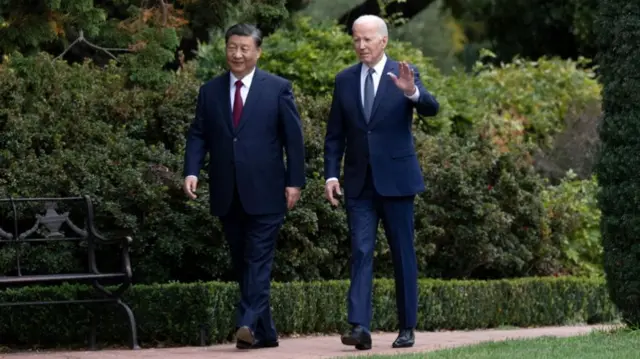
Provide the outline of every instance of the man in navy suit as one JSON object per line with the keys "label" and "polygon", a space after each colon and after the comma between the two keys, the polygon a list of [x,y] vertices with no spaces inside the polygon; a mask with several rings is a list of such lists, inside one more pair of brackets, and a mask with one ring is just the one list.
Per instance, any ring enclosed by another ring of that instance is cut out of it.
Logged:
{"label": "man in navy suit", "polygon": [[[261,52],[261,32],[253,25],[239,24],[228,29],[225,36],[227,62],[230,70],[205,83],[199,90],[195,118],[188,131],[184,167],[184,191],[192,199],[196,198],[197,177],[203,166],[205,154],[209,153],[209,169],[210,209],[212,214],[220,218],[231,253],[231,258],[242,296],[237,309],[236,327],[236,346],[241,349],[272,347],[278,346],[278,338],[270,307],[270,283],[276,240],[287,210],[292,209],[298,200],[305,181],[303,133],[290,81],[258,69],[256,64]],[[283,154],[286,149],[286,168]]]}
{"label": "man in navy suit", "polygon": [[399,325],[399,334],[392,346],[396,348],[411,347],[415,340],[414,330],[417,320],[417,267],[415,250],[413,245],[414,233],[413,212],[414,196],[426,189],[414,147],[412,132],[413,109],[423,116],[435,116],[439,109],[438,101],[423,87],[417,68],[406,63],[394,61],[386,56],[384,51],[388,40],[387,26],[381,18],[366,14],[355,21],[352,28],[353,41],[360,63],[344,70],[336,76],[332,102],[326,132],[324,152],[325,196],[335,206],[339,205],[336,196],[341,195],[339,180],[342,159],[345,154],[344,175],[345,202],[351,241],[351,281],[348,297],[348,321],[354,327],[342,336],[342,343],[362,350],[370,349],[372,344],[369,329],[372,313],[372,298],[373,256],[378,222],[382,220],[391,251],[394,267]]}

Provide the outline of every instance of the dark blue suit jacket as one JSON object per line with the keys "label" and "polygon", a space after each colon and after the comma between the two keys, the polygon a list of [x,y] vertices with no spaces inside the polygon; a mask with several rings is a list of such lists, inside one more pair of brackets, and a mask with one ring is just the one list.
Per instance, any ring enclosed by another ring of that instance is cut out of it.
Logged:
{"label": "dark blue suit jacket", "polygon": [[[305,183],[305,162],[302,126],[294,100],[290,81],[256,68],[243,110],[239,125],[234,129],[232,118],[230,76],[228,72],[205,83],[199,91],[195,118],[188,131],[184,165],[184,175],[198,175],[203,166],[205,154],[209,153],[210,202],[211,214],[219,216],[226,214],[233,200],[235,186],[245,211],[250,214],[264,214],[281,213],[286,211],[285,187],[303,187]],[[286,168],[284,158],[283,149],[286,150]]]}
{"label": "dark blue suit jacket", "polygon": [[378,193],[383,196],[409,196],[424,191],[425,187],[422,174],[415,151],[412,134],[413,112],[415,108],[420,116],[435,116],[440,108],[438,102],[425,88],[421,82],[417,68],[411,65],[415,75],[415,83],[420,93],[418,101],[413,103],[394,83],[387,73],[392,72],[399,77],[399,64],[388,57],[377,91],[369,124],[365,121],[361,97],[360,77],[362,64],[357,64],[342,71],[336,76],[332,103],[325,137],[324,174],[326,179],[333,177],[340,178],[340,168],[343,156],[346,152],[344,167],[344,190],[346,196],[354,197],[359,195],[363,187],[367,172],[367,166],[370,165],[373,182]]}

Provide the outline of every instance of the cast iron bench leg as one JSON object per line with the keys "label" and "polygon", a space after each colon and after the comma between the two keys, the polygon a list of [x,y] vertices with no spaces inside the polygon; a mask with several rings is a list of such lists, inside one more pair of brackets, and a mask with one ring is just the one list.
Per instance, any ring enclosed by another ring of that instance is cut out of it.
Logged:
{"label": "cast iron bench leg", "polygon": [[129,306],[118,298],[117,302],[125,311],[127,315],[129,320],[130,332],[131,335],[130,340],[130,347],[135,350],[140,349],[137,338],[137,330],[135,318],[133,313]]}

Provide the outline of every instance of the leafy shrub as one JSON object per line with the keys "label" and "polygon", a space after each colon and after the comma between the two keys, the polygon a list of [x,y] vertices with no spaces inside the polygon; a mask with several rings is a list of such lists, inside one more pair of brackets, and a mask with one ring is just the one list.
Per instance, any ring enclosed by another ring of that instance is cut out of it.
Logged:
{"label": "leafy shrub", "polygon": [[550,233],[555,242],[559,244],[563,254],[563,268],[572,274],[589,276],[602,274],[602,249],[600,229],[600,212],[597,201],[597,194],[598,184],[595,176],[587,180],[578,180],[574,172],[570,171],[559,185],[546,187],[542,196],[549,221]]}
{"label": "leafy shrub", "polygon": [[[474,69],[476,76],[469,76],[461,71],[447,77],[443,88],[449,89],[445,96],[453,109],[449,117],[457,124],[473,123],[476,128],[490,128],[495,134],[496,143],[502,145],[506,143],[526,141],[544,148],[549,146],[554,136],[564,129],[566,116],[572,112],[584,112],[585,108],[600,96],[600,87],[592,70],[584,67],[590,62],[583,58],[576,61],[541,58],[534,62],[526,61],[516,58],[512,62],[498,66],[477,64]],[[494,56],[487,51],[486,56]]]}
{"label": "leafy shrub", "polygon": [[[336,74],[342,70],[356,63],[357,59],[354,52],[351,37],[344,32],[342,27],[338,26],[333,22],[323,22],[317,23],[306,17],[295,16],[288,26],[279,29],[264,40],[262,45],[263,53],[259,63],[260,68],[290,79],[302,93],[323,96],[331,95]],[[392,59],[409,61],[418,68],[427,89],[440,95],[438,84],[442,82],[442,75],[428,58],[424,57],[420,51],[415,49],[408,43],[390,40],[387,47],[387,53]],[[214,35],[212,41],[201,46],[198,51],[198,75],[202,80],[210,78],[225,68],[224,47],[224,37]],[[446,125],[444,119],[437,118],[429,125],[437,128]]]}
{"label": "leafy shrub", "polygon": [[[202,51],[200,65],[190,63],[152,88],[131,84],[127,68],[110,65],[102,69],[87,63],[70,66],[45,55],[27,58],[19,56],[9,57],[0,67],[0,160],[7,164],[0,167],[0,196],[90,195],[96,199],[99,226],[102,231],[130,230],[135,240],[132,256],[137,282],[148,283],[170,281],[227,280],[232,278],[226,244],[222,237],[219,222],[208,214],[207,175],[203,173],[197,201],[188,201],[181,190],[184,135],[192,118],[201,77],[224,69],[214,43]],[[588,76],[568,71],[557,80],[548,73],[573,64],[548,61],[539,66],[522,63],[520,71],[514,67],[484,69],[475,77],[441,75],[425,58],[406,44],[391,42],[389,53],[399,59],[404,54],[419,67],[428,86],[443,103],[443,112],[434,120],[419,122],[415,138],[429,189],[416,202],[417,231],[416,245],[420,258],[420,275],[449,278],[474,277],[491,278],[549,274],[561,271],[560,233],[552,237],[541,198],[543,182],[533,171],[526,137],[517,127],[522,122],[510,121],[503,109],[516,108],[524,119],[541,108],[550,116],[562,116],[564,100],[553,102],[547,93],[558,86],[579,99],[593,92],[576,89],[582,79],[590,84]],[[331,26],[316,28],[300,17],[293,28],[280,30],[265,40],[264,68],[273,71],[280,67],[294,75],[297,68],[300,77],[294,83],[305,134],[308,185],[298,206],[288,214],[278,245],[273,277],[279,281],[347,278],[349,271],[349,242],[344,210],[332,208],[323,197],[322,160],[324,130],[335,63],[349,64],[350,39]],[[393,276],[385,238],[381,230],[376,250],[377,276]],[[53,263],[56,253],[49,253],[42,263]],[[307,49],[297,57],[289,54],[299,48]],[[293,68],[282,65],[288,61],[299,61]],[[464,121],[472,125],[459,131],[459,126]],[[509,90],[522,84],[524,91]],[[541,122],[540,132],[548,127]]]}
{"label": "leafy shrub", "polygon": [[464,140],[453,137],[436,137],[426,136],[418,141],[418,152],[428,189],[420,196],[416,217],[416,238],[425,274],[438,277],[459,278],[487,278],[552,274],[559,267],[557,245],[549,238],[541,195],[544,181],[535,173],[526,147],[506,151],[501,151],[486,138],[479,137],[473,140]]}
{"label": "leafy shrub", "polygon": [[[216,235],[211,244],[212,227],[202,226],[210,221],[205,206],[196,211],[185,205],[177,177],[170,174],[181,169],[181,150],[184,146],[184,131],[192,116],[190,110],[199,85],[189,74],[174,75],[172,83],[161,92],[127,87],[126,71],[111,65],[101,70],[88,64],[70,66],[62,62],[53,62],[49,55],[31,57],[11,57],[0,69],[0,153],[3,163],[0,169],[0,197],[15,196],[67,196],[88,194],[95,198],[100,228],[108,234],[115,229],[127,229],[134,235],[133,253],[137,279],[141,281],[165,281],[175,278],[197,278],[203,270],[200,266],[207,266],[210,275],[221,276],[228,262],[227,256],[216,248]],[[42,262],[53,261],[63,254],[53,252],[43,255]]]}
{"label": "leafy shrub", "polygon": [[[390,57],[412,63],[418,68],[426,88],[436,96],[441,105],[439,114],[436,118],[417,119],[417,127],[430,134],[442,133],[473,134],[480,130],[492,129],[497,144],[531,140],[543,146],[548,145],[552,137],[564,128],[566,115],[571,111],[581,112],[588,103],[599,99],[600,87],[591,70],[583,68],[589,63],[585,58],[577,61],[542,58],[532,63],[517,58],[511,63],[498,66],[477,64],[474,69],[475,76],[469,76],[462,68],[445,77],[429,58],[425,57],[409,43],[390,39],[386,50]],[[322,96],[331,94],[335,75],[343,69],[357,62],[350,37],[341,27],[332,22],[317,23],[306,17],[295,17],[289,26],[280,29],[265,39],[263,43],[263,53],[259,66],[264,69],[290,79],[302,93]],[[210,78],[225,69],[224,48],[224,38],[215,35],[209,44],[203,44],[198,51],[198,75],[202,80]],[[494,56],[486,51],[483,56]]]}

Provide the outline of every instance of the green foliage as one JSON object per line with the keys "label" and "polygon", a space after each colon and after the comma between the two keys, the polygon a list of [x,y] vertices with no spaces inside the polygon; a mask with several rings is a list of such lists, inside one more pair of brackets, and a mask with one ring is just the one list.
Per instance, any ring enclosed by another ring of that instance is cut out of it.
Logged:
{"label": "green foliage", "polygon": [[510,61],[515,55],[531,59],[536,59],[542,56],[559,56],[563,58],[574,58],[579,55],[590,56],[595,54],[595,32],[593,28],[593,20],[597,12],[598,0],[571,0],[556,2],[545,0],[445,0],[445,8],[451,10],[469,35],[469,40],[474,43],[489,42],[502,61]]}
{"label": "green foliage", "polygon": [[359,0],[335,0],[333,1],[310,1],[310,4],[299,12],[300,15],[307,16],[317,20],[338,19],[343,14],[364,1]]}
{"label": "green foliage", "polygon": [[640,4],[636,2],[605,0],[600,2],[597,24],[598,44],[601,50],[598,61],[604,86],[603,99],[604,120],[599,132],[602,143],[600,155],[596,169],[599,183],[601,188],[598,200],[602,215],[601,223],[604,254],[604,267],[611,297],[621,311],[625,321],[633,327],[640,325],[640,245],[638,241],[640,234],[640,224],[637,213],[640,206],[638,171],[640,167],[638,152],[640,151],[640,128],[638,118],[640,114],[640,80],[637,75],[640,68],[637,60],[640,55]]}
{"label": "green foliage", "polygon": [[169,84],[172,79],[171,72],[157,71],[173,60],[175,51],[178,47],[180,39],[174,29],[147,29],[139,33],[131,39],[137,43],[143,43],[147,44],[140,50],[132,54],[127,53],[121,57],[125,69],[130,73],[129,78],[132,83],[151,88],[158,89]]}
{"label": "green foliage", "polygon": [[[0,169],[0,197],[15,196],[64,196],[88,194],[96,198],[99,227],[107,233],[116,229],[132,230],[136,239],[133,248],[136,277],[142,281],[167,281],[174,277],[184,279],[202,272],[218,277],[223,275],[229,260],[210,237],[216,225],[208,228],[200,224],[212,222],[204,205],[186,206],[180,187],[180,178],[175,175],[182,167],[181,151],[184,146],[184,132],[191,119],[198,84],[188,72],[173,75],[171,83],[159,91],[126,87],[127,72],[113,65],[101,69],[89,64],[68,65],[62,62],[52,62],[50,56],[43,55],[35,57],[11,57],[0,68],[0,156],[4,164]],[[39,260],[51,264],[66,254],[53,252],[44,254]],[[177,238],[191,238],[189,242]]]}
{"label": "green foliage", "polygon": [[597,190],[598,184],[595,176],[586,180],[578,180],[571,170],[559,185],[546,187],[543,193],[543,199],[550,223],[551,237],[558,237],[553,240],[560,244],[563,254],[564,268],[573,274],[589,276],[602,274],[602,249],[600,229],[600,212],[597,201]]}
{"label": "green foliage", "polygon": [[531,160],[526,148],[515,148],[508,152],[502,152],[488,140],[481,137],[471,140],[464,140],[453,137],[438,137],[424,136],[417,139],[418,152],[427,187],[416,206],[416,239],[420,256],[424,261],[420,266],[430,276],[455,278],[510,277],[534,275],[550,275],[559,269],[557,246],[549,237],[541,196],[543,182],[531,165]]}
{"label": "green foliage", "polygon": [[[274,31],[289,17],[288,8],[291,5],[296,5],[287,0],[251,0],[219,1],[217,2],[205,0],[181,0],[187,4],[186,8],[189,19],[193,21],[193,28],[198,30],[200,34],[199,41],[209,31],[224,33],[227,28],[235,23],[243,22],[247,22],[255,24],[260,28],[264,35],[268,35]],[[299,3],[308,0],[294,0]]]}
{"label": "green foliage", "polygon": [[[446,72],[458,64],[456,56],[462,49],[466,40],[463,30],[452,17],[442,11],[448,0],[424,0],[430,2],[427,8],[409,19],[399,18],[398,14],[377,14],[388,20],[390,38],[409,42],[416,48],[421,50],[426,56],[432,58],[437,67]],[[336,20],[354,8],[362,4],[365,0],[334,0],[330,1],[314,1],[301,11],[299,15],[308,16],[317,21]],[[394,1],[382,1],[381,4],[392,4]]]}
{"label": "green foliage", "polygon": [[[528,278],[515,280],[485,281],[457,281],[423,280],[419,282],[419,307],[418,330],[493,328],[506,325],[527,327],[583,323],[601,323],[616,319],[617,314],[608,299],[604,283],[600,280],[561,278]],[[129,303],[137,317],[139,338],[142,346],[197,345],[201,338],[201,329],[205,329],[205,343],[221,343],[233,334],[235,306],[238,296],[237,287],[232,284],[211,282],[187,284],[137,285],[125,294],[125,301]],[[92,306],[90,311],[82,306],[65,305],[0,308],[0,337],[3,345],[38,347],[63,346],[84,346],[90,323],[90,315],[95,315],[98,325],[97,338],[102,344],[126,344],[128,330],[121,309],[113,305]],[[305,283],[273,283],[271,300],[275,324],[281,334],[333,333],[346,328],[346,308],[344,301],[348,288],[348,281],[330,281]],[[59,287],[35,287],[20,289],[8,289],[0,292],[0,302],[86,298],[92,295],[92,290],[84,286],[63,285]],[[394,282],[389,280],[375,280],[374,285],[372,330],[397,330],[397,323]]]}
{"label": "green foliage", "polygon": [[[193,117],[198,87],[204,79],[225,68],[219,41],[202,48],[199,68],[189,62],[177,72],[154,72],[140,54],[122,67],[113,63],[101,68],[88,63],[69,65],[46,56],[9,56],[0,67],[0,158],[7,166],[0,166],[0,196],[60,196],[88,194],[95,198],[99,212],[98,225],[103,231],[131,230],[135,239],[132,255],[137,283],[231,279],[228,252],[217,220],[208,215],[207,175],[203,173],[197,201],[188,201],[181,190],[184,135]],[[419,68],[427,88],[437,95],[443,110],[435,119],[418,119],[416,127],[416,141],[428,190],[416,201],[417,245],[420,275],[450,278],[493,278],[551,274],[566,271],[561,244],[564,238],[573,238],[574,227],[553,224],[543,204],[543,180],[535,173],[530,154],[533,140],[554,135],[570,105],[598,95],[599,88],[588,72],[577,70],[574,63],[551,60],[494,67],[479,67],[476,77],[460,73],[446,77],[407,43],[391,41],[388,54],[397,59],[409,58]],[[332,208],[323,197],[322,160],[325,125],[334,73],[355,61],[348,36],[329,23],[316,29],[306,18],[296,18],[295,27],[280,30],[266,39],[262,68],[293,78],[305,136],[308,185],[297,208],[289,212],[281,233],[273,275],[279,281],[347,278],[349,271],[350,248],[344,210]],[[392,265],[382,230],[376,248],[377,276],[392,277]],[[55,266],[58,257],[74,257],[63,250],[43,255],[42,262]],[[170,45],[175,37],[155,32]],[[132,69],[138,69],[136,82],[131,82]],[[76,262],[63,260],[69,270]],[[155,56],[162,56],[164,50],[156,48]],[[10,268],[7,263],[1,262],[3,272]]]}
{"label": "green foliage", "polygon": [[[31,54],[39,51],[52,49],[51,45],[68,44],[82,31],[87,38],[102,40],[127,39],[129,45],[134,43],[138,34],[152,28],[172,29],[190,36],[205,29],[226,27],[229,18],[238,17],[234,20],[257,22],[264,29],[273,29],[279,25],[282,20],[287,18],[286,0],[250,0],[234,1],[182,0],[163,2],[150,2],[141,0],[95,1],[89,0],[59,1],[40,0],[28,2],[18,0],[0,0],[0,53],[22,52]],[[116,47],[114,43],[97,43],[106,47]]]}
{"label": "green foliage", "polygon": [[[577,62],[542,58],[535,62],[529,62],[517,59],[512,63],[497,66],[477,64],[474,69],[476,76],[470,76],[462,70],[455,71],[451,76],[445,76],[425,57],[409,43],[390,39],[387,49],[389,56],[395,59],[408,61],[418,68],[426,88],[436,96],[441,105],[441,113],[435,118],[417,120],[418,127],[429,133],[475,133],[479,130],[492,132],[498,145],[521,140],[522,135],[540,145],[548,145],[552,137],[563,128],[568,111],[581,111],[588,102],[599,99],[600,87],[590,69],[580,69],[589,62],[581,58]],[[331,22],[316,23],[306,17],[295,17],[290,27],[280,29],[264,40],[263,55],[258,66],[289,79],[304,93],[323,96],[331,93],[335,76],[341,70],[357,62],[350,37],[338,26]],[[223,39],[217,38],[212,43],[201,46],[198,55],[199,63],[198,76],[202,79],[208,79],[225,69]]]}
{"label": "green foliage", "polygon": [[55,41],[62,37],[75,26],[82,27],[86,36],[92,37],[97,35],[104,24],[108,15],[105,10],[95,6],[93,0],[55,1],[47,1],[43,0],[27,2],[20,0],[0,0],[0,49],[0,53],[10,53],[17,51],[28,53],[37,52],[42,46]]}
{"label": "green foliage", "polygon": [[520,134],[524,134],[524,140],[543,147],[549,146],[552,138],[564,129],[565,119],[570,110],[580,112],[592,101],[600,98],[600,87],[592,70],[580,68],[590,63],[585,59],[581,58],[577,61],[541,58],[534,62],[524,61],[516,58],[513,62],[496,66],[477,64],[474,70],[477,76],[467,76],[460,72],[453,76],[447,78],[443,88],[451,88],[451,96],[446,99],[455,110],[452,117],[459,116],[466,122],[473,121],[480,126],[494,131],[501,144],[517,141]]}
{"label": "green foliage", "polygon": [[[123,0],[95,3],[91,0],[57,1],[40,0],[28,2],[12,0],[0,0],[0,56],[16,52],[32,56],[43,50],[55,56],[62,55],[70,62],[81,62],[88,58],[101,65],[116,59],[129,71],[129,80],[134,84],[158,89],[170,82],[170,74],[160,71],[168,65],[183,65],[185,52],[190,58],[192,47],[198,42],[193,40],[194,36],[203,36],[210,28],[223,29],[233,20],[255,22],[264,30],[275,29],[288,15],[284,0],[244,0],[240,2],[228,0],[220,1],[194,0],[161,1]],[[191,40],[182,45],[181,54],[176,53],[183,39]]]}
{"label": "green foliage", "polygon": [[463,27],[452,17],[449,10],[443,10],[447,0],[435,0],[427,8],[410,19],[404,19],[406,21],[400,25],[392,27],[389,31],[391,38],[411,43],[415,47],[421,50],[427,57],[432,58],[437,67],[441,69],[444,73],[448,73],[453,69],[462,65],[458,59],[458,55],[463,51],[467,40]]}
{"label": "green foliage", "polygon": [[[296,16],[284,27],[267,37],[263,43],[263,54],[258,65],[263,69],[276,73],[293,81],[303,93],[324,95],[332,93],[334,79],[336,74],[347,67],[356,63],[357,59],[354,52],[351,37],[332,21],[316,22],[307,17]],[[198,51],[199,63],[198,76],[204,80],[212,77],[224,68],[224,38],[216,37],[210,44],[202,44]],[[441,76],[429,59],[425,58],[421,52],[411,47],[408,43],[390,41],[387,50],[390,56],[398,60],[403,59],[413,63],[427,76]]]}

